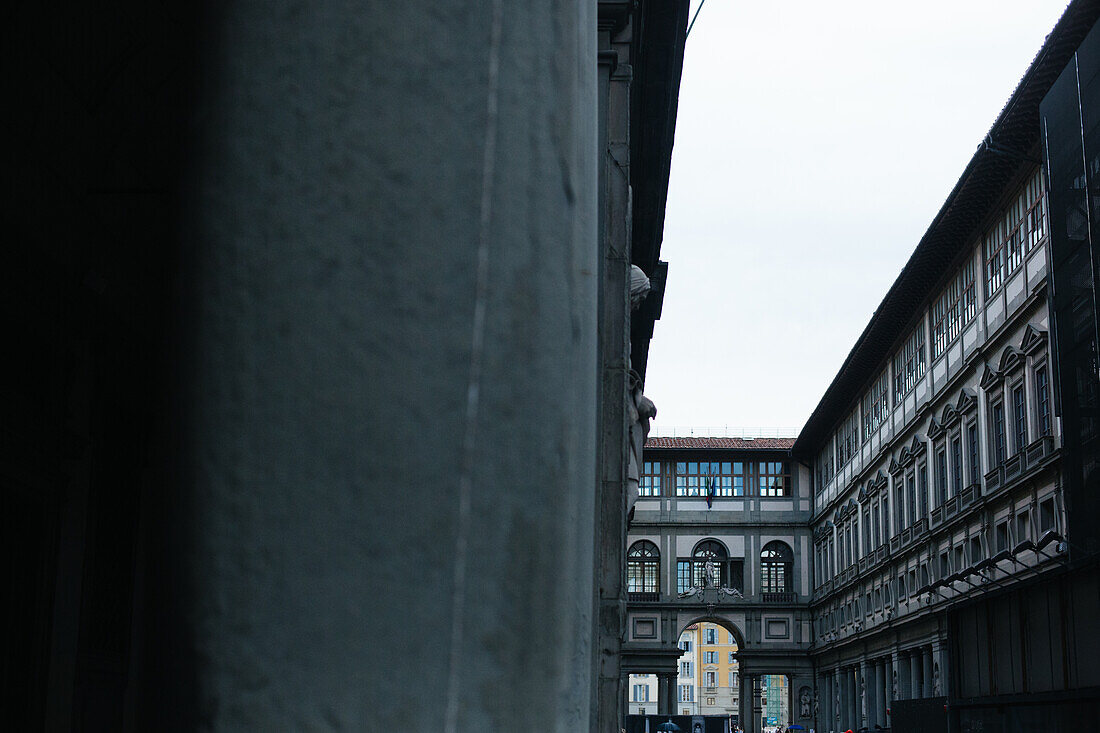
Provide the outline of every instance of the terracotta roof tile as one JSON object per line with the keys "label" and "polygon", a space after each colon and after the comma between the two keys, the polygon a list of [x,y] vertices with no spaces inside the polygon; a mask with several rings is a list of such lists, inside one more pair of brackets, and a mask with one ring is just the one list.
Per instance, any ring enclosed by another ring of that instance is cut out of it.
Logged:
{"label": "terracotta roof tile", "polygon": [[795,442],[795,438],[760,438],[752,439],[721,437],[649,437],[645,444],[645,448],[664,449],[685,449],[689,450],[708,449],[767,450],[789,450]]}

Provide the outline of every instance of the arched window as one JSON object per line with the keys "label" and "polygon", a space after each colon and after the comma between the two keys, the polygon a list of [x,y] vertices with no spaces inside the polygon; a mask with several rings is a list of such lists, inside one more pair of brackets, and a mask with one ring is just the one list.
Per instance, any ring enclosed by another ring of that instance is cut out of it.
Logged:
{"label": "arched window", "polygon": [[[677,591],[683,592],[693,587],[711,587],[715,582],[718,586],[740,590],[743,586],[743,559],[730,559],[725,546],[716,540],[708,539],[698,543],[689,559],[679,559],[677,565]],[[712,582],[706,579],[708,561],[713,564],[715,577]]]}
{"label": "arched window", "polygon": [[[764,546],[761,552],[761,591],[765,601],[784,601],[789,600],[786,596],[792,592],[792,581],[793,553],[788,545],[779,541],[773,541]],[[778,597],[774,594],[784,594]]]}
{"label": "arched window", "polygon": [[633,544],[628,551],[627,572],[627,579],[628,591],[631,600],[659,600],[659,580],[660,552],[656,545],[650,541],[642,540]]}

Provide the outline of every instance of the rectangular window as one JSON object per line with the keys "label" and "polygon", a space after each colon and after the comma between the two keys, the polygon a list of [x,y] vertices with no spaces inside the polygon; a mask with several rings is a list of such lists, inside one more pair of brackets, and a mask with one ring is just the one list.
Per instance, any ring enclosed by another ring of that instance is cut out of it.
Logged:
{"label": "rectangular window", "polygon": [[1003,229],[1005,240],[1005,249],[1006,269],[1007,273],[1011,273],[1017,269],[1022,261],[1024,245],[1024,214],[1027,208],[1022,196],[1018,196],[1015,202],[1010,204],[1004,215],[1003,224]]}
{"label": "rectangular window", "polygon": [[734,688],[736,691],[737,685],[737,673],[731,670],[728,673],[728,681],[729,687]]}
{"label": "rectangular window", "polygon": [[744,495],[746,465],[742,462],[696,461],[682,461],[675,464],[675,495],[690,497],[720,496],[724,497]]}
{"label": "rectangular window", "polygon": [[879,542],[884,542],[890,537],[889,512],[889,498],[884,495],[882,501],[881,507],[882,521],[882,530],[883,534]]}
{"label": "rectangular window", "polygon": [[703,654],[704,657],[703,662],[705,664],[717,664],[717,651],[705,651]]}
{"label": "rectangular window", "polygon": [[1040,503],[1039,507],[1040,515],[1040,531],[1044,532],[1055,529],[1055,506],[1053,498],[1049,498]]}
{"label": "rectangular window", "polygon": [[758,495],[764,497],[775,497],[790,496],[790,471],[789,464],[785,462],[757,462]]}
{"label": "rectangular window", "polygon": [[682,702],[693,702],[694,697],[693,693],[694,689],[693,685],[681,684],[683,685],[678,685],[679,701]]}
{"label": "rectangular window", "polygon": [[871,535],[871,543],[869,546],[869,551],[872,551],[882,542],[880,530],[880,512],[879,507],[876,503],[872,508],[871,515],[872,522]]}
{"label": "rectangular window", "polygon": [[926,515],[928,511],[927,502],[928,504],[928,470],[926,465],[922,463],[919,467],[917,472],[918,480],[918,500],[917,509],[918,513],[917,517],[914,521]]}
{"label": "rectangular window", "polygon": [[980,455],[980,443],[977,422],[970,422],[967,428],[968,454],[970,477],[971,484],[979,484],[982,477]]}
{"label": "rectangular window", "polygon": [[1031,538],[1030,525],[1030,513],[1026,510],[1019,513],[1016,518],[1016,542],[1022,542]]}
{"label": "rectangular window", "polygon": [[1047,369],[1044,365],[1035,371],[1037,418],[1038,427],[1040,436],[1046,436],[1051,435],[1051,416],[1049,392],[1049,379]]}
{"label": "rectangular window", "polygon": [[917,517],[917,486],[914,474],[908,474],[906,479],[907,497],[908,525],[903,523],[903,526],[908,526],[915,522]]}
{"label": "rectangular window", "polygon": [[859,410],[858,406],[845,421],[836,437],[837,447],[837,468],[842,468],[855,456],[859,446]]}
{"label": "rectangular window", "polygon": [[936,492],[938,505],[942,506],[947,502],[948,496],[947,454],[946,448],[941,446],[936,453],[935,479],[936,483]]}
{"label": "rectangular window", "polygon": [[1009,541],[1008,521],[1005,521],[998,524],[995,529],[996,545],[997,553],[1008,549]]}
{"label": "rectangular window", "polygon": [[1041,241],[1045,235],[1045,197],[1043,187],[1042,171],[1036,172],[1025,188],[1025,199],[1027,203],[1027,209],[1025,217],[1025,230],[1026,234],[1025,243],[1028,252]]}
{"label": "rectangular window", "polygon": [[[727,632],[728,644],[735,644],[734,638],[732,633]],[[733,658],[733,654],[734,653],[730,652],[730,661],[732,664]]]}
{"label": "rectangular window", "polygon": [[[716,629],[712,628],[704,629],[704,638],[703,643],[708,644],[717,644],[717,633]],[[710,651],[708,654],[712,654]]]}
{"label": "rectangular window", "polygon": [[1000,465],[1006,460],[1006,446],[1005,423],[1004,406],[1002,401],[998,400],[991,405],[990,414],[992,449],[995,465]]}
{"label": "rectangular window", "polygon": [[638,559],[630,558],[627,563],[627,574],[628,592],[635,593],[659,593],[659,560],[655,558],[649,559]]}
{"label": "rectangular window", "polygon": [[692,677],[692,671],[691,667],[692,665],[690,661],[682,661],[680,664],[680,677]]}
{"label": "rectangular window", "polygon": [[957,433],[951,437],[950,447],[951,453],[951,469],[952,477],[950,489],[953,495],[957,495],[962,488],[963,473],[961,436]]}
{"label": "rectangular window", "polygon": [[940,554],[939,561],[939,578],[941,579],[947,577],[950,573],[949,566],[948,551],[944,551]]}
{"label": "rectangular window", "polygon": [[982,560],[984,556],[982,549],[981,540],[979,536],[970,537],[970,561],[972,565]]}
{"label": "rectangular window", "polygon": [[677,560],[677,593],[687,592],[692,586],[691,562],[687,560]]}
{"label": "rectangular window", "polygon": [[828,484],[832,480],[835,470],[832,440],[828,440],[818,460],[818,491],[823,490]]}
{"label": "rectangular window", "polygon": [[900,477],[896,483],[895,509],[894,534],[899,534],[906,527],[905,516],[906,496],[905,483]]}
{"label": "rectangular window", "polygon": [[636,702],[649,702],[649,686],[644,684],[635,684],[633,687],[633,700]]}
{"label": "rectangular window", "polygon": [[889,411],[888,384],[888,372],[884,370],[882,374],[877,378],[863,398],[862,410],[863,430],[863,441],[868,440],[873,433],[886,419]]}
{"label": "rectangular window", "polygon": [[924,325],[922,321],[894,358],[894,404],[898,404],[916,385],[925,373],[925,342]]}
{"label": "rectangular window", "polygon": [[1015,453],[1019,453],[1023,451],[1027,444],[1027,416],[1024,386],[1021,382],[1012,389],[1013,418],[1014,434],[1014,444]]}
{"label": "rectangular window", "polygon": [[964,549],[961,545],[954,547],[954,572],[960,572],[965,567],[964,554]]}
{"label": "rectangular window", "polygon": [[[713,687],[717,685],[716,677],[717,673],[714,671],[707,671],[704,673],[705,679],[705,685],[708,686]],[[709,704],[714,704],[712,698]]]}
{"label": "rectangular window", "polygon": [[871,530],[871,511],[869,506],[863,513],[863,545],[861,555],[865,555],[872,549]]}
{"label": "rectangular window", "polygon": [[644,461],[639,490],[640,496],[647,496],[656,497],[661,496],[661,463],[656,461]]}
{"label": "rectangular window", "polygon": [[692,647],[692,641],[686,638],[680,640],[679,644],[679,648],[683,651],[690,652]]}
{"label": "rectangular window", "polygon": [[1004,238],[1002,234],[1002,223],[998,222],[989,233],[985,236],[983,244],[983,252],[985,267],[985,294],[987,299],[993,295],[1003,284],[1004,276]]}
{"label": "rectangular window", "polygon": [[[734,662],[734,652],[730,651],[729,653],[728,651],[728,657],[727,664],[733,664]],[[734,643],[732,641],[732,639],[730,643]]]}

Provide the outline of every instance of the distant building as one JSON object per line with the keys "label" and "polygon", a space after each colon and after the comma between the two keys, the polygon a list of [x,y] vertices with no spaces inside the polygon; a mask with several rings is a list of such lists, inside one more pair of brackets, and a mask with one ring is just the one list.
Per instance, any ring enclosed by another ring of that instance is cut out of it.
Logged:
{"label": "distant building", "polygon": [[[628,605],[627,641],[623,649],[624,664],[633,672],[657,673],[659,684],[676,685],[675,699],[659,705],[656,712],[711,716],[734,716],[738,722],[761,721],[762,675],[786,675],[791,681],[780,695],[791,695],[791,689],[811,689],[809,596],[810,592],[810,476],[808,468],[791,459],[792,439],[651,438],[647,443],[639,498],[628,538],[627,568]],[[691,670],[684,669],[685,657],[658,657],[674,643],[689,644],[694,653]]]}

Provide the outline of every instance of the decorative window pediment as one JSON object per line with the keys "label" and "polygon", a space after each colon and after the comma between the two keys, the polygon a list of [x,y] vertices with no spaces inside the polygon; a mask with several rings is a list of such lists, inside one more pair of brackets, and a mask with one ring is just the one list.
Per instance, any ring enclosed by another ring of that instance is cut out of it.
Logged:
{"label": "decorative window pediment", "polygon": [[871,482],[874,486],[875,491],[881,490],[887,486],[888,482],[888,476],[879,470],[875,478]]}
{"label": "decorative window pediment", "polygon": [[1002,353],[999,365],[999,370],[1002,376],[1007,375],[1023,367],[1026,362],[1024,354],[1012,346],[1006,346]]}
{"label": "decorative window pediment", "polygon": [[[944,408],[941,414],[940,423],[945,430],[949,428],[959,421],[961,417],[959,411],[955,405],[948,403]],[[931,427],[929,433],[931,438]]]}
{"label": "decorative window pediment", "polygon": [[977,408],[977,398],[973,391],[964,387],[960,392],[959,397],[956,403],[956,409],[960,416],[968,413]]}
{"label": "decorative window pediment", "polygon": [[983,390],[987,390],[1000,386],[1003,376],[999,371],[993,370],[987,363],[980,382],[980,385]]}
{"label": "decorative window pediment", "polygon": [[927,448],[927,444],[921,435],[914,435],[909,447],[909,451],[914,459],[925,453]]}
{"label": "decorative window pediment", "polygon": [[897,475],[901,473],[903,469],[903,464],[901,459],[905,451],[903,449],[899,455],[891,458],[890,466],[888,470],[890,474]]}
{"label": "decorative window pediment", "polygon": [[1046,346],[1048,339],[1048,333],[1044,330],[1038,329],[1029,324],[1023,337],[1020,347],[1021,351],[1029,355]]}
{"label": "decorative window pediment", "polygon": [[927,434],[928,438],[932,440],[936,440],[947,431],[933,416],[930,422]]}

